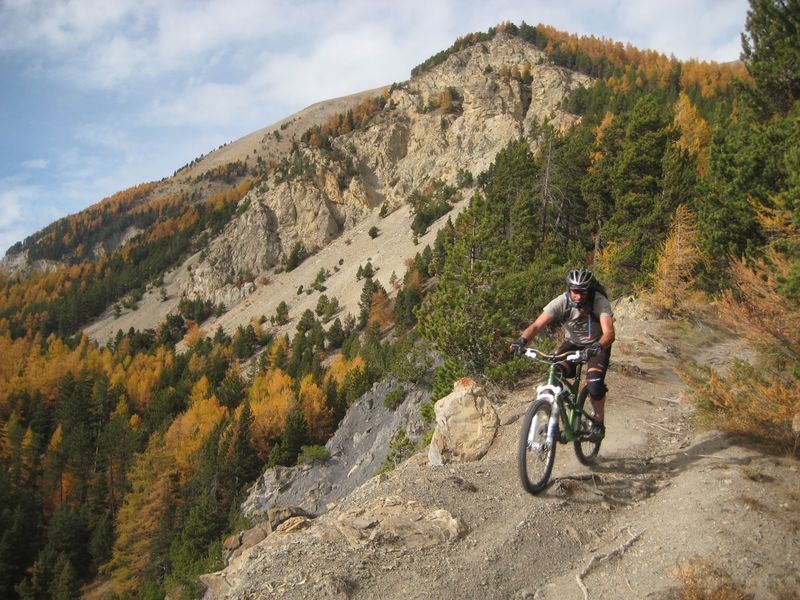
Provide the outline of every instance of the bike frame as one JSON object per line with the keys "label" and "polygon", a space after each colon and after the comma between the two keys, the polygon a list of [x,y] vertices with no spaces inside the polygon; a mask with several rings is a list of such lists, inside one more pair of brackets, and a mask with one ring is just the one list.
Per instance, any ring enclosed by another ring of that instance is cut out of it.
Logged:
{"label": "bike frame", "polygon": [[[544,400],[550,403],[552,407],[548,427],[547,443],[551,446],[559,441],[558,430],[558,423],[559,417],[563,424],[562,431],[565,442],[571,442],[575,440],[573,433],[576,420],[580,418],[575,404],[580,387],[582,362],[574,365],[576,369],[574,382],[570,383],[560,376],[560,371],[557,367],[557,363],[550,364],[547,383],[537,386],[537,400]],[[538,424],[538,415],[537,415],[530,430],[528,442],[529,447],[535,447],[535,442],[532,438],[537,430]]]}

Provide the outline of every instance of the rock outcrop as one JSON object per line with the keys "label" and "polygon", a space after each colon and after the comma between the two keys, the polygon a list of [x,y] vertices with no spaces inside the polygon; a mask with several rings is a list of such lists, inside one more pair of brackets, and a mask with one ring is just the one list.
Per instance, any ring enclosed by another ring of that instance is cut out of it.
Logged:
{"label": "rock outcrop", "polygon": [[436,427],[428,451],[429,462],[433,465],[441,465],[451,462],[466,462],[478,460],[485,455],[492,443],[500,423],[497,413],[484,390],[470,379],[462,379],[456,382],[453,392],[435,403]]}
{"label": "rock outcrop", "polygon": [[256,521],[264,520],[268,510],[278,506],[294,506],[316,515],[326,512],[330,506],[374,476],[389,455],[391,438],[402,428],[412,440],[419,438],[426,427],[420,416],[420,404],[428,400],[431,392],[417,389],[409,392],[404,402],[394,411],[384,406],[383,399],[399,385],[389,379],[374,386],[372,390],[353,403],[334,435],[325,446],[331,458],[322,464],[297,466],[289,468],[277,467],[266,470],[253,485],[241,509],[244,515]]}
{"label": "rock outcrop", "polygon": [[496,155],[510,140],[525,137],[534,148],[538,145],[538,126],[547,122],[561,132],[578,120],[559,107],[570,90],[590,84],[589,77],[547,63],[542,52],[516,37],[499,34],[493,39],[464,49],[431,70],[391,89],[384,109],[367,126],[332,139],[332,152],[299,147],[292,152],[285,166],[253,188],[242,201],[242,211],[211,244],[194,273],[188,294],[231,305],[246,295],[235,284],[238,273],[248,272],[256,275],[279,264],[299,242],[309,251],[319,248],[362,219],[367,212],[383,204],[393,207],[405,202],[410,195],[438,180],[454,185],[460,171],[477,174],[487,169]]}
{"label": "rock outcrop", "polygon": [[[314,520],[301,517],[294,517],[286,521],[259,543],[233,557],[225,570],[201,576],[201,580],[207,587],[205,599],[262,597],[266,591],[281,594],[280,584],[273,586],[263,579],[251,577],[254,570],[264,574],[267,579],[280,575],[284,576],[289,569],[296,569],[307,551],[323,553],[333,561],[339,556],[357,551],[401,553],[424,551],[459,539],[468,531],[464,522],[444,509],[424,506],[397,496],[374,499],[362,505]],[[312,597],[349,597],[350,580],[321,570],[299,583],[315,593]]]}

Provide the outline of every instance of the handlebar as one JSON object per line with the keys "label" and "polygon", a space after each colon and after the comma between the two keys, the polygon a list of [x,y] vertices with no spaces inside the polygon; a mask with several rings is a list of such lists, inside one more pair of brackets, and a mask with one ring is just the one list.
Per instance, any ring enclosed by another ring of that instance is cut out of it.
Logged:
{"label": "handlebar", "polygon": [[526,348],[524,355],[532,360],[549,363],[551,364],[565,361],[571,363],[581,363],[586,362],[587,358],[585,350],[575,350],[570,352],[566,352],[558,354],[546,354],[534,348]]}

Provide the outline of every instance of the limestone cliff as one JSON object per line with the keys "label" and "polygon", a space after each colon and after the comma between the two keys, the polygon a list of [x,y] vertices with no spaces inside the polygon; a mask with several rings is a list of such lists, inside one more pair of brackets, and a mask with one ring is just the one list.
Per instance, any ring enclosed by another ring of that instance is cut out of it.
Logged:
{"label": "limestone cliff", "polygon": [[538,126],[546,121],[560,131],[572,125],[577,117],[564,112],[559,105],[574,87],[590,84],[587,76],[548,64],[542,52],[518,38],[500,34],[493,39],[462,50],[429,71],[391,88],[384,109],[365,127],[333,139],[333,152],[296,146],[285,161],[286,169],[275,172],[243,198],[240,213],[208,247],[192,276],[189,294],[232,305],[249,289],[236,284],[241,272],[256,275],[279,264],[299,242],[309,251],[320,248],[363,217],[369,211],[386,203],[391,208],[403,203],[411,193],[439,179],[453,185],[460,170],[477,174],[489,167],[496,153],[512,139],[525,137],[534,148],[538,142]]}

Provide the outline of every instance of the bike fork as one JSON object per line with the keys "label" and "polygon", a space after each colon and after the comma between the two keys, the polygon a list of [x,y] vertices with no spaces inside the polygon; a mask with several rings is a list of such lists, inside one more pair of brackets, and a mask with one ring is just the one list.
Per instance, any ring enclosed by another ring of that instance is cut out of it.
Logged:
{"label": "bike fork", "polygon": [[[557,433],[559,413],[558,403],[554,400],[550,398],[545,398],[551,405],[551,410],[547,426],[547,447],[552,447],[555,443],[558,437]],[[530,449],[535,450],[541,450],[544,445],[536,441],[537,434],[540,430],[540,427],[544,425],[539,423],[540,415],[537,413],[534,417],[529,430],[527,442]]]}
{"label": "bike fork", "polygon": [[547,438],[549,447],[553,447],[558,439],[558,424],[560,412],[560,407],[558,402],[554,400],[551,405],[552,406],[548,424],[548,434]]}

